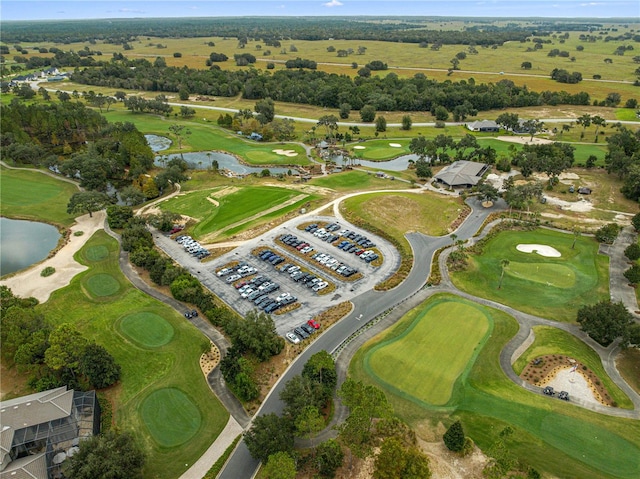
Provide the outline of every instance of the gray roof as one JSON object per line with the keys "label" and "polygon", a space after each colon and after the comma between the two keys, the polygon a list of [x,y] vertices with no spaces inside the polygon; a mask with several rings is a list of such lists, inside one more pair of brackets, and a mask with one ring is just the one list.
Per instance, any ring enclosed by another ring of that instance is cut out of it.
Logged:
{"label": "gray roof", "polygon": [[46,454],[44,452],[39,454],[26,456],[15,460],[10,463],[4,471],[0,472],[0,479],[47,479],[48,475],[47,473]]}
{"label": "gray roof", "polygon": [[0,402],[0,413],[2,416],[2,434],[7,426],[16,430],[58,419],[70,416],[72,408],[74,390],[68,390],[65,386],[62,387],[26,396],[7,401]]}
{"label": "gray roof", "polygon": [[455,162],[441,170],[438,174],[435,175],[435,179],[453,187],[455,186],[476,185],[481,178],[487,166],[486,164],[461,160]]}
{"label": "gray roof", "polygon": [[481,121],[476,121],[467,124],[467,128],[471,130],[477,130],[489,128],[499,128],[498,124],[495,121],[491,120],[479,120]]}

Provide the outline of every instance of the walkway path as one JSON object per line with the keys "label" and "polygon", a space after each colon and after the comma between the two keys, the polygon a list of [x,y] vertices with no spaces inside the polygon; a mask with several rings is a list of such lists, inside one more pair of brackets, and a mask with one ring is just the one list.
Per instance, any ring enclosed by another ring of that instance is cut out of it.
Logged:
{"label": "walkway path", "polygon": [[638,304],[635,289],[629,285],[628,281],[623,274],[630,266],[629,261],[624,254],[624,250],[631,244],[636,242],[637,236],[632,226],[626,226],[620,233],[612,245],[605,250],[610,259],[610,290],[611,300],[615,302],[622,302],[629,312],[633,314],[636,320],[640,320]]}

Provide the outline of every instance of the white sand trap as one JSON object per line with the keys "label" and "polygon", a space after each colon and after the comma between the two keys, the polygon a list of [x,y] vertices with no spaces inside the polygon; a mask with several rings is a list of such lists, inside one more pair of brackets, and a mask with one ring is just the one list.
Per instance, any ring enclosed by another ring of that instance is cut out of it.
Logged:
{"label": "white sand trap", "polygon": [[546,385],[553,387],[556,392],[565,391],[569,393],[569,400],[574,397],[593,404],[602,405],[596,398],[591,388],[588,380],[583,376],[579,370],[571,372],[572,368],[568,367],[558,371],[555,376],[546,383]]}
{"label": "white sand trap", "polygon": [[289,157],[293,157],[298,156],[298,153],[293,150],[275,149],[271,151],[277,154]]}
{"label": "white sand trap", "polygon": [[518,244],[515,248],[519,251],[527,253],[536,253],[542,256],[549,257],[561,257],[561,253],[553,247],[547,245],[533,244]]}
{"label": "white sand trap", "polygon": [[398,148],[402,147],[402,145],[397,143],[389,143],[389,146],[394,148]]}
{"label": "white sand trap", "polygon": [[355,149],[362,150],[366,148],[366,147],[361,145],[357,145],[352,148]]}

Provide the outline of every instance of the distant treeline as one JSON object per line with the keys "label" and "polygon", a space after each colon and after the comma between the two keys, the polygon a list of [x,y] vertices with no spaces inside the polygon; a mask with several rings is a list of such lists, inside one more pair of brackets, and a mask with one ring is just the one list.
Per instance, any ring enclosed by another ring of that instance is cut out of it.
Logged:
{"label": "distant treeline", "polygon": [[[494,24],[478,25],[475,21],[463,30],[440,30],[441,19],[413,18],[400,18],[393,22],[385,22],[375,18],[345,18],[333,17],[311,18],[258,18],[245,17],[239,18],[110,19],[26,22],[3,22],[1,40],[8,44],[24,42],[47,42],[64,43],[104,41],[110,43],[126,43],[143,36],[180,38],[189,37],[233,37],[244,43],[251,39],[263,41],[267,44],[274,40],[326,40],[331,38],[338,40],[373,40],[414,43],[467,44],[486,45],[502,44],[506,41],[522,41],[532,34],[543,35],[557,31],[559,27],[575,29],[578,25],[565,22],[557,25],[550,21],[531,26],[515,23],[499,26]],[[579,30],[592,30],[600,25],[579,23]]]}
{"label": "distant treeline", "polygon": [[185,89],[192,94],[230,97],[242,94],[243,98],[254,100],[268,98],[278,101],[307,104],[335,109],[345,103],[357,111],[366,105],[372,105],[379,111],[435,111],[436,107],[443,106],[449,111],[461,105],[466,105],[469,112],[512,107],[523,107],[547,104],[553,105],[562,104],[590,105],[589,93],[570,94],[565,92],[534,92],[505,79],[496,83],[476,84],[473,79],[456,82],[449,81],[439,82],[419,73],[408,79],[399,78],[395,73],[390,73],[383,78],[375,77],[368,78],[334,74],[318,71],[296,70],[281,70],[273,73],[252,69],[229,71],[214,68],[207,70],[190,69],[186,67],[162,67],[143,59],[111,61],[103,67],[78,70],[72,74],[71,79],[75,82],[118,89],[175,92]]}

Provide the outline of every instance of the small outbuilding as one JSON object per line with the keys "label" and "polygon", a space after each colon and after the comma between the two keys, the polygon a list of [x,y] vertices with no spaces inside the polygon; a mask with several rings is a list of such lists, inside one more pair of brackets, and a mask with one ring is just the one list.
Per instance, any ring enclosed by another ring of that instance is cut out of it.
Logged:
{"label": "small outbuilding", "polygon": [[469,123],[466,125],[469,130],[476,132],[500,132],[500,127],[496,122],[492,120],[479,120],[481,121],[476,121]]}
{"label": "small outbuilding", "polygon": [[593,192],[592,191],[590,188],[586,187],[581,187],[578,189],[578,193],[581,194],[585,195],[589,195]]}
{"label": "small outbuilding", "polygon": [[450,187],[471,187],[477,185],[486,171],[491,167],[487,164],[462,160],[458,160],[444,168],[434,177],[435,180]]}

